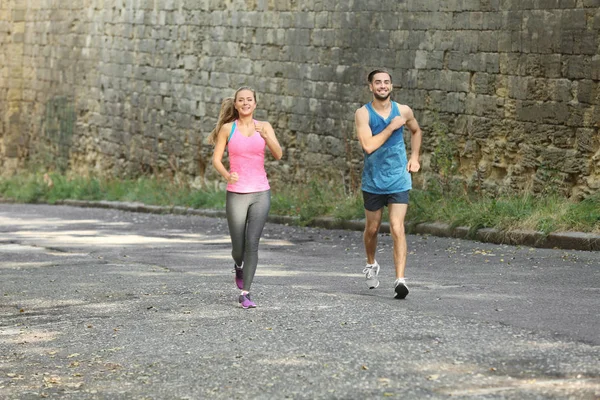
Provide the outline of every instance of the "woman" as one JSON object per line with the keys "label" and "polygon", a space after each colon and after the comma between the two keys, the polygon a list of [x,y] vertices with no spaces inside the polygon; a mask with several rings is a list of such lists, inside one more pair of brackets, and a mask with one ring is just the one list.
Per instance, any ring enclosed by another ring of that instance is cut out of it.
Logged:
{"label": "woman", "polygon": [[[232,245],[232,256],[234,260],[235,278],[236,285],[241,291],[239,302],[243,308],[253,308],[257,305],[251,299],[250,290],[258,262],[258,245],[270,208],[270,187],[264,167],[264,159],[265,145],[277,161],[282,158],[282,149],[269,122],[254,120],[253,115],[257,103],[254,89],[243,87],[236,91],[233,98],[227,98],[223,101],[216,126],[209,136],[209,143],[214,144],[213,166],[227,182],[226,207],[227,218]],[[221,160],[227,146],[230,167],[228,172]]]}

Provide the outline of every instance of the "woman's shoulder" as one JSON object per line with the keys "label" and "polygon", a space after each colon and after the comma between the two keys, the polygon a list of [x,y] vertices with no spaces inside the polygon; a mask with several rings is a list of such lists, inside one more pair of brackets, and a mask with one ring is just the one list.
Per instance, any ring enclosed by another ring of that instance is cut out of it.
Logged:
{"label": "woman's shoulder", "polygon": [[265,121],[254,119],[255,124],[256,123],[268,125],[270,126],[271,124],[267,121],[265,119]]}
{"label": "woman's shoulder", "polygon": [[226,132],[228,135],[232,128],[235,121],[231,121],[233,122],[228,122],[223,124],[221,127],[220,132]]}

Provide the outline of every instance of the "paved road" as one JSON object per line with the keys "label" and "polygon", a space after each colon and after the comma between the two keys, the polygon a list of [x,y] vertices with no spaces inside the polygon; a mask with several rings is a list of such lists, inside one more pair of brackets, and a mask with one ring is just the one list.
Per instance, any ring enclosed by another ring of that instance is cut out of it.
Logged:
{"label": "paved road", "polygon": [[0,398],[13,399],[61,398],[66,399],[259,399],[473,398],[500,399],[600,399],[600,253],[514,247],[427,236],[409,236],[409,297],[404,301],[392,299],[391,237],[380,236],[381,287],[368,291],[361,274],[364,261],[360,233],[267,224],[261,247],[261,259],[253,290],[258,309],[240,310],[231,270],[226,222],[215,218],[147,214],[58,206],[1,204],[0,209]]}

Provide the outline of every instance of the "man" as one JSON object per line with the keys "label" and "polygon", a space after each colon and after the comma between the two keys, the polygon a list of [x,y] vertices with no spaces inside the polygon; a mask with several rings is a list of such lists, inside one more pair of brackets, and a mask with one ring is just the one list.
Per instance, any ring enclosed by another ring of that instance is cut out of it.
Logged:
{"label": "man", "polygon": [[[371,290],[379,286],[378,274],[380,267],[375,258],[378,231],[381,224],[384,205],[388,205],[391,232],[393,240],[393,257],[395,266],[396,280],[394,284],[395,298],[404,299],[409,292],[405,279],[407,248],[404,226],[404,221],[408,206],[408,193],[412,187],[411,172],[416,172],[420,169],[419,154],[422,138],[422,133],[410,107],[396,103],[390,99],[393,86],[391,74],[384,70],[377,69],[368,74],[369,88],[373,95],[373,100],[356,111],[355,116],[356,131],[365,156],[362,178],[362,188],[366,219],[365,230],[363,235],[367,264],[364,270],[367,285]],[[411,130],[411,157],[407,159],[403,135],[404,125]]]}

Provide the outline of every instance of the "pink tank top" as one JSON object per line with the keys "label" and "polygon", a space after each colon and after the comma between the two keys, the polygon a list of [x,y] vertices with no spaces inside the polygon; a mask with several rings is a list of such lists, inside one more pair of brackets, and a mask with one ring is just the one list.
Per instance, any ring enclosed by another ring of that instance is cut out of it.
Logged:
{"label": "pink tank top", "polygon": [[230,136],[228,144],[228,153],[230,168],[230,173],[237,172],[239,179],[236,183],[227,185],[227,191],[238,193],[248,193],[264,191],[270,189],[270,187],[264,165],[264,153],[266,144],[265,141],[258,132],[254,132],[251,136],[247,137],[240,133],[237,128],[237,121],[235,121],[232,134]]}

